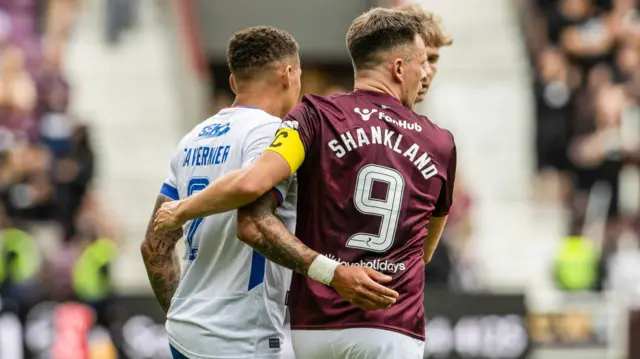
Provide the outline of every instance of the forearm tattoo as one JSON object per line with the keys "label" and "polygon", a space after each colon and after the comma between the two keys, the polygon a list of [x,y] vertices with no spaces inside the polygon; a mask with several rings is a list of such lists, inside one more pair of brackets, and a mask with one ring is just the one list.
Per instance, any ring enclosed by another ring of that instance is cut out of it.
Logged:
{"label": "forearm tattoo", "polygon": [[267,258],[273,262],[302,274],[306,274],[312,262],[318,254],[304,244],[288,230],[280,220],[275,217],[274,212],[278,205],[278,199],[271,193],[267,193],[256,201],[240,209],[238,214],[239,222],[239,236],[242,232],[241,239]]}
{"label": "forearm tattoo", "polygon": [[182,236],[183,232],[181,228],[176,230],[162,233],[158,233],[154,232],[154,216],[156,212],[164,202],[171,200],[161,195],[157,199],[156,204],[147,228],[145,238],[141,246],[141,252],[151,286],[158,301],[165,313],[168,312],[171,302],[179,283],[180,277],[180,266],[179,259],[175,251],[175,246],[177,242]]}

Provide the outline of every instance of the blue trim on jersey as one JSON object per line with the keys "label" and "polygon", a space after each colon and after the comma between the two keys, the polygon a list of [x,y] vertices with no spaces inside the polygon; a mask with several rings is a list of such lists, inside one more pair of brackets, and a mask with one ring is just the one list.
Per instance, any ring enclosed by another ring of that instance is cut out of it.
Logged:
{"label": "blue trim on jersey", "polygon": [[282,206],[284,199],[282,193],[276,188],[274,186],[271,190],[276,196],[278,200],[280,206],[281,204]]}
{"label": "blue trim on jersey", "polygon": [[171,352],[173,359],[189,359],[181,353],[176,350],[172,345],[169,345],[170,347]]}
{"label": "blue trim on jersey", "polygon": [[249,292],[250,290],[264,282],[264,278],[266,265],[266,261],[265,257],[261,255],[261,254],[254,250],[253,252],[251,266],[249,282],[248,288]]}
{"label": "blue trim on jersey", "polygon": [[173,200],[179,200],[179,194],[177,188],[174,187],[166,183],[163,183],[163,185],[160,191],[161,194]]}

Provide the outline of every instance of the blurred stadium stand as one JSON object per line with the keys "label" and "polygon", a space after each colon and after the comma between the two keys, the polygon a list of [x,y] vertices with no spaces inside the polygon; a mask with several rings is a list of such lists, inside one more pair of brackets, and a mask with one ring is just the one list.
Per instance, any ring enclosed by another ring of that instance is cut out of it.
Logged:
{"label": "blurred stadium stand", "polygon": [[197,39],[193,26],[197,25],[190,17],[193,10],[187,7],[188,1],[141,1],[139,25],[133,30],[124,34],[119,44],[113,47],[102,41],[104,8],[102,1],[86,0],[84,10],[78,19],[76,33],[70,45],[68,71],[79,93],[72,105],[76,112],[86,114],[95,130],[97,151],[102,155],[98,171],[102,174],[96,184],[123,223],[124,233],[128,239],[121,248],[121,256],[114,268],[116,285],[127,291],[139,291],[146,286],[146,275],[139,257],[139,242],[143,237],[151,207],[157,193],[149,190],[161,183],[167,172],[166,160],[185,131],[206,116],[203,111],[206,85],[201,79],[203,69],[200,63]]}

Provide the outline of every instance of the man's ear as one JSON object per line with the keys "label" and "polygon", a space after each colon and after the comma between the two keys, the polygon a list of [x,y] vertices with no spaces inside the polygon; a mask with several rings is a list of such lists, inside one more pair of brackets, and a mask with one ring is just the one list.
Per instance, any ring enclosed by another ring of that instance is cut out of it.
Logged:
{"label": "man's ear", "polygon": [[234,94],[237,94],[236,89],[236,83],[235,78],[233,74],[231,74],[229,78],[229,82],[230,86],[231,89]]}
{"label": "man's ear", "polygon": [[403,82],[404,70],[404,60],[400,58],[396,58],[393,62],[392,67],[392,75],[394,79],[398,82]]}
{"label": "man's ear", "polygon": [[295,72],[294,68],[290,65],[287,65],[284,70],[284,76],[286,80],[285,86],[288,88],[292,86],[294,80]]}

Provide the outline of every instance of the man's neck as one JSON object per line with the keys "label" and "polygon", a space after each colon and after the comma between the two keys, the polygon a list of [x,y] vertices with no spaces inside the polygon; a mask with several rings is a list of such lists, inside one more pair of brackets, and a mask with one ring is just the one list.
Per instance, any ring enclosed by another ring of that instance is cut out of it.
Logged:
{"label": "man's neck", "polygon": [[373,91],[383,93],[391,96],[395,98],[401,102],[403,106],[408,108],[412,110],[414,109],[415,104],[411,105],[407,104],[408,103],[403,102],[399,95],[390,87],[386,85],[382,82],[368,81],[360,81],[356,80],[354,86],[354,90],[360,90]]}
{"label": "man's neck", "polygon": [[257,108],[273,116],[280,117],[284,115],[282,112],[281,100],[276,99],[275,96],[271,95],[267,92],[261,93],[251,92],[243,92],[237,94],[232,106]]}
{"label": "man's neck", "polygon": [[393,85],[384,79],[383,80],[382,75],[373,70],[363,70],[365,71],[360,71],[355,75],[354,90],[361,90],[374,91],[378,92],[385,93],[396,98],[401,101],[400,95],[400,91]]}

